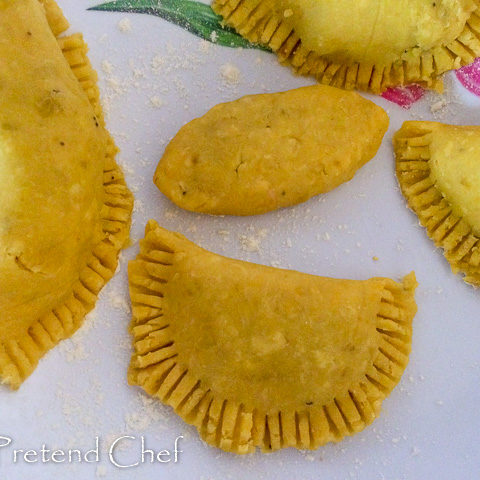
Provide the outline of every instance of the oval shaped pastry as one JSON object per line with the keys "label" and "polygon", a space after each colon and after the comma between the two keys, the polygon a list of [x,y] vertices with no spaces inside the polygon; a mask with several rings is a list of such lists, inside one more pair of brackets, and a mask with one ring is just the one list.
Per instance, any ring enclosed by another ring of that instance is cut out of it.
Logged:
{"label": "oval shaped pastry", "polygon": [[381,1],[373,0],[247,0],[240,2],[233,0],[213,0],[213,9],[224,18],[226,24],[233,27],[248,40],[268,46],[277,53],[281,62],[290,65],[300,74],[313,76],[323,83],[349,89],[355,88],[380,93],[389,87],[415,83],[434,88],[438,82],[438,76],[447,71],[472,62],[480,53],[480,31],[479,0],[385,0]]}
{"label": "oval shaped pastry", "polygon": [[375,155],[390,122],[383,109],[355,93],[319,85],[278,93],[247,96],[235,101],[217,105],[202,117],[194,120],[183,127],[169,144],[156,170],[154,181],[160,190],[177,205],[188,210],[212,214],[253,215],[304,202],[315,195],[329,191],[352,178],[357,170]]}
{"label": "oval shaped pastry", "polygon": [[59,341],[71,335],[80,325],[85,314],[94,306],[98,292],[115,271],[118,253],[128,238],[132,197],[114,160],[116,149],[105,128],[96,85],[96,76],[86,56],[86,47],[80,35],[55,38],[69,26],[57,5],[51,0],[18,0],[0,3],[0,177],[0,379],[15,389],[33,371],[42,355]]}
{"label": "oval shaped pastry", "polygon": [[414,293],[416,282],[413,272],[400,283],[383,277],[362,281],[331,279],[263,266],[226,258],[203,250],[180,235],[166,231],[150,220],[137,258],[128,265],[133,317],[131,328],[135,348],[129,371],[129,383],[138,385],[170,406],[187,422],[196,426],[202,438],[211,444],[224,450],[241,454],[251,452],[258,446],[267,451],[288,447],[313,449],[329,441],[338,441],[361,430],[379,415],[381,404],[398,382],[407,364],[411,346],[412,320],[416,312]]}
{"label": "oval shaped pastry", "polygon": [[403,193],[407,200],[409,206],[418,216],[421,224],[427,229],[427,233],[437,246],[442,247],[454,273],[463,272],[465,282],[480,287],[480,126],[452,126],[434,122],[412,121],[405,123],[394,138],[397,176]]}

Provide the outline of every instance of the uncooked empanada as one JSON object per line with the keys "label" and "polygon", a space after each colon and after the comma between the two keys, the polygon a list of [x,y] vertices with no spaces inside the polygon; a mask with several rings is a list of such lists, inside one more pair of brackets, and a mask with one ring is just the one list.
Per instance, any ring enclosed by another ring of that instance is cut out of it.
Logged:
{"label": "uncooked empanada", "polygon": [[437,246],[442,247],[454,273],[461,272],[465,274],[464,280],[475,286],[480,286],[480,126],[452,126],[434,122],[411,121],[406,122],[394,138],[397,176],[403,193],[407,199],[409,207],[418,215],[420,222],[427,230],[428,235],[432,238]]}
{"label": "uncooked empanada", "polygon": [[93,308],[100,290],[116,271],[118,252],[128,240],[132,199],[121,172],[114,159],[116,147],[105,129],[95,75],[86,56],[86,46],[80,35],[57,38],[69,25],[53,0],[0,0],[0,314],[0,380],[16,389],[34,369],[45,352],[78,328],[87,312]]}
{"label": "uncooked empanada", "polygon": [[400,283],[386,278],[359,281],[325,278],[228,259],[201,249],[179,234],[168,232],[150,220],[138,257],[129,266],[130,289],[133,311],[132,331],[135,349],[129,371],[129,383],[138,385],[170,406],[187,422],[196,426],[203,439],[221,449],[237,453],[250,453],[258,446],[267,451],[291,446],[303,449],[313,449],[329,441],[336,441],[361,430],[378,416],[382,403],[400,379],[407,364],[411,346],[412,320],[416,312],[414,293],[416,282],[413,272]]}
{"label": "uncooked empanada", "polygon": [[202,117],[194,120],[183,127],[168,146],[155,174],[154,181],[161,191],[176,204],[188,210],[213,214],[254,215],[303,202],[315,195],[326,192],[351,179],[357,170],[376,154],[389,123],[388,117],[383,109],[357,94],[326,86],[318,85],[279,93],[247,96],[235,101],[217,105]]}
{"label": "uncooked empanada", "polygon": [[479,0],[303,0],[214,0],[213,9],[224,18],[226,24],[233,27],[248,40],[268,46],[277,53],[281,62],[290,65],[300,74],[313,76],[323,83],[349,89],[355,88],[379,93],[392,86],[416,83],[433,88],[438,81],[438,76],[447,71],[472,62],[480,53],[480,31]]}

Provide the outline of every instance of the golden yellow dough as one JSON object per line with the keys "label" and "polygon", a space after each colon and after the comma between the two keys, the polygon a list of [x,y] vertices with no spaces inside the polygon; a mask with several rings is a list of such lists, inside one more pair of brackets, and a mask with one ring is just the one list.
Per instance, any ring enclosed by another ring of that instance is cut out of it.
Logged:
{"label": "golden yellow dough", "polygon": [[213,0],[213,9],[224,18],[226,24],[233,27],[250,41],[268,46],[277,53],[281,62],[292,66],[299,74],[315,76],[320,82],[349,89],[356,88],[379,93],[392,86],[416,83],[429,87],[439,86],[438,77],[444,72],[472,62],[480,53],[480,31],[479,0],[265,0]]}
{"label": "golden yellow dough", "polygon": [[96,85],[96,76],[86,56],[86,47],[80,35],[55,38],[69,26],[54,1],[22,0],[10,1],[0,0],[0,206],[0,355],[0,380],[15,389],[33,371],[42,355],[59,341],[69,336],[79,327],[84,316],[94,305],[99,290],[113,274],[116,268],[118,252],[128,239],[132,197],[114,160],[116,149],[105,128]]}
{"label": "golden yellow dough", "polygon": [[385,278],[357,281],[325,278],[228,259],[201,249],[181,235],[167,231],[150,220],[137,258],[128,265],[133,317],[131,331],[134,338],[134,352],[129,371],[129,383],[138,385],[174,409],[185,421],[196,426],[202,438],[209,443],[224,450],[241,454],[254,451],[256,447],[269,451],[291,446],[302,449],[314,449],[330,441],[336,441],[361,430],[379,415],[381,404],[398,382],[407,364],[411,346],[412,320],[416,312],[414,293],[416,283],[414,274],[407,275],[401,283]]}
{"label": "golden yellow dough", "polygon": [[300,203],[315,195],[326,192],[351,179],[357,170],[376,154],[389,123],[388,117],[382,108],[354,93],[322,85],[317,85],[279,93],[247,96],[235,101],[217,105],[202,117],[194,120],[183,127],[168,146],[155,174],[154,181],[161,191],[176,204],[188,210],[213,214],[253,215]]}
{"label": "golden yellow dough", "polygon": [[464,281],[480,287],[480,126],[454,126],[431,122],[405,122],[400,131],[395,135],[394,142],[397,161],[397,174],[400,185],[410,207],[417,215],[436,245],[442,247],[454,273],[461,272],[465,275]]}

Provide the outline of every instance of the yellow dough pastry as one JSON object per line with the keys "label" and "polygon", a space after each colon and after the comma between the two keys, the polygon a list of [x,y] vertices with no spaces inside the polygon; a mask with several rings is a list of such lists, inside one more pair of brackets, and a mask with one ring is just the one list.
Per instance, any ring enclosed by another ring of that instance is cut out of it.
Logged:
{"label": "yellow dough pastry", "polygon": [[86,46],[80,35],[57,37],[69,26],[58,6],[52,0],[0,0],[0,213],[0,380],[16,389],[35,368],[40,358],[59,341],[70,336],[81,324],[86,313],[93,308],[100,290],[116,271],[118,253],[128,240],[133,198],[115,161],[116,148],[105,128],[95,74],[86,56]]}
{"label": "yellow dough pastry", "polygon": [[266,451],[289,447],[312,450],[329,441],[338,441],[363,429],[379,415],[381,404],[399,381],[408,361],[411,346],[412,320],[416,312],[414,296],[416,281],[413,272],[400,283],[386,278],[376,278],[365,281],[342,280],[320,277],[233,260],[205,251],[178,234],[167,231],[150,220],[137,258],[128,265],[133,317],[131,329],[134,340],[134,351],[128,375],[129,381],[172,407],[186,422],[195,425],[204,441],[224,450],[241,454],[254,451],[257,446]]}
{"label": "yellow dough pastry", "polygon": [[156,170],[154,181],[161,191],[176,204],[188,210],[213,214],[254,215],[303,202],[315,195],[329,191],[352,178],[357,170],[375,155],[388,128],[389,119],[384,110],[356,93],[321,85],[317,85],[279,93],[247,96],[235,101],[215,106],[205,115],[190,122],[182,128],[168,146]]}
{"label": "yellow dough pastry", "polygon": [[480,287],[480,126],[452,126],[434,122],[412,121],[406,122],[394,138],[397,176],[403,193],[407,199],[409,207],[417,214],[421,223],[437,246],[442,247],[454,273],[463,272],[465,282]]}
{"label": "yellow dough pastry", "polygon": [[415,83],[435,88],[440,74],[470,63],[480,54],[480,0],[243,0],[213,0],[213,9],[224,18],[225,23],[233,28],[250,41],[268,46],[277,54],[281,62],[292,66],[299,74],[314,76],[322,83],[349,89],[355,88],[379,93],[392,86]]}

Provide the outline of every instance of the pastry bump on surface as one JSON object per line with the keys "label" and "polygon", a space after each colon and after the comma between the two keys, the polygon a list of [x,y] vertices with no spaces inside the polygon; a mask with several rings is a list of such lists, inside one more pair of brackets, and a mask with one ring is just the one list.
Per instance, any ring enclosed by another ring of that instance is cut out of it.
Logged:
{"label": "pastry bump on surface", "polygon": [[[125,182],[123,174],[115,159],[118,150],[112,138],[108,135],[104,171],[104,204],[100,215],[104,239],[96,245],[72,290],[63,303],[31,325],[23,338],[0,342],[0,381],[17,390],[23,382],[35,369],[42,356],[61,341],[71,336],[82,325],[85,315],[94,308],[99,292],[113,276],[117,268],[119,251],[128,244],[133,203],[133,197]],[[72,71],[87,95],[99,123],[104,126],[104,121],[97,84],[97,74],[93,69],[86,54],[87,47],[81,34],[59,37],[70,26],[57,4],[52,0],[39,0],[44,7],[47,20]]]}
{"label": "pastry bump on surface", "polygon": [[[201,249],[181,235],[167,231],[151,220],[147,225],[145,239],[141,241],[140,255],[128,265],[133,317],[131,327],[134,344],[134,351],[128,374],[129,383],[140,386],[148,393],[170,406],[188,423],[194,425],[207,443],[226,451],[241,454],[251,453],[258,447],[267,452],[289,447],[304,449],[314,449],[330,441],[335,442],[362,430],[379,415],[382,403],[399,381],[408,361],[411,348],[412,321],[417,309],[413,294],[417,285],[413,272],[400,283],[386,278],[369,280],[368,286],[375,294],[365,293],[360,303],[367,301],[366,297],[375,299],[375,304],[367,306],[373,318],[351,320],[358,323],[366,322],[372,330],[371,361],[358,381],[333,399],[330,389],[340,387],[323,387],[330,400],[322,405],[303,401],[298,408],[271,409],[269,413],[252,404],[262,395],[253,387],[242,389],[243,382],[251,376],[229,370],[231,366],[226,359],[231,352],[216,355],[228,372],[226,384],[239,382],[241,391],[249,390],[246,396],[254,396],[252,402],[221,396],[214,384],[209,385],[192,372],[200,363],[186,364],[192,353],[202,348],[201,340],[196,336],[189,348],[178,349],[182,320],[168,311],[172,296],[181,295],[176,288],[185,280],[200,281],[204,271],[209,279],[216,276],[215,271],[207,271],[214,264],[223,272],[229,270],[223,261],[240,270],[252,268],[270,272],[266,281],[274,275],[292,275],[304,279],[320,278],[283,270],[259,266],[224,258]],[[206,321],[201,309],[196,315],[187,314],[185,330],[190,331],[194,322],[201,322],[202,335],[206,335],[208,343],[218,349],[216,338],[200,319]],[[248,355],[252,355],[250,348],[259,348],[262,355],[285,345],[278,330],[271,343],[246,343]],[[206,302],[208,312],[219,293],[225,302],[222,278],[220,291],[215,290]],[[186,299],[177,302],[182,311],[189,304],[198,305],[198,298]],[[189,258],[198,265],[198,269],[190,270],[180,266]],[[246,302],[234,298],[233,313]],[[212,365],[204,361],[201,366],[210,373]],[[221,332],[233,326],[225,323],[219,328]],[[228,312],[223,303],[219,305],[220,312]],[[349,349],[356,348],[363,352],[361,344],[354,347],[348,343]],[[296,320],[290,316],[287,323],[291,326]],[[356,288],[366,282],[353,282]],[[262,340],[267,333],[262,329],[260,333]],[[345,320],[348,328],[357,328]],[[280,350],[281,358],[285,358],[285,350]],[[316,370],[311,373],[314,379],[318,377]],[[295,372],[305,372],[301,365]],[[337,282],[330,278],[322,282]],[[249,359],[243,358],[242,367]],[[234,355],[241,350],[234,348]],[[209,259],[203,263],[202,256]],[[274,372],[278,364],[274,361]],[[185,286],[187,293],[191,286]],[[254,323],[260,329],[261,323]]]}
{"label": "pastry bump on surface", "polygon": [[431,158],[430,147],[435,130],[439,128],[448,127],[435,122],[413,121],[404,122],[402,128],[394,135],[394,146],[396,158],[396,172],[400,186],[409,206],[418,217],[421,225],[426,228],[428,235],[434,242],[436,246],[442,248],[454,274],[464,273],[464,281],[476,287],[480,287],[480,237],[472,231],[472,227],[467,221],[454,211],[450,202],[440,190],[431,176],[430,162]]}
{"label": "pastry bump on surface", "polygon": [[439,91],[443,91],[443,82],[440,76],[447,71],[459,68],[473,62],[480,54],[480,23],[479,0],[474,0],[477,9],[472,13],[460,35],[453,41],[446,45],[440,45],[427,51],[416,47],[402,52],[402,58],[388,65],[358,62],[349,64],[334,61],[306,47],[291,24],[274,11],[267,0],[213,0],[212,9],[223,18],[225,23],[251,42],[267,46],[277,55],[281,63],[292,67],[297,74],[314,77],[321,83],[346,89],[356,89],[379,94],[391,87],[416,84]]}

